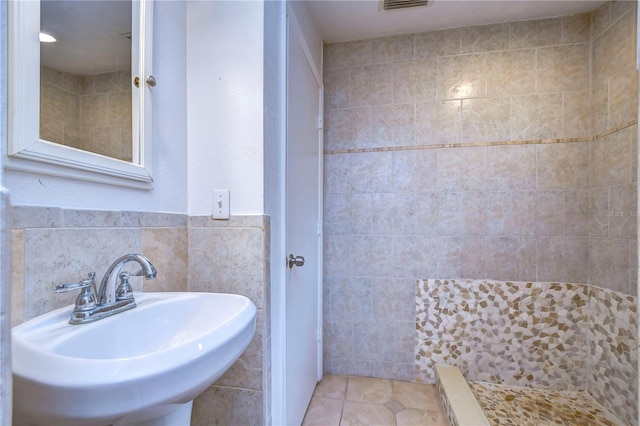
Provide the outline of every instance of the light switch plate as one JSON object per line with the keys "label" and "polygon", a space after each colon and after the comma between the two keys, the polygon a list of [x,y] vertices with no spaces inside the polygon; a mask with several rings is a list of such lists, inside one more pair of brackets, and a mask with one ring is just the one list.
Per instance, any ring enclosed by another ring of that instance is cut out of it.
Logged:
{"label": "light switch plate", "polygon": [[226,220],[230,219],[230,189],[213,189],[213,200],[212,219],[222,219]]}

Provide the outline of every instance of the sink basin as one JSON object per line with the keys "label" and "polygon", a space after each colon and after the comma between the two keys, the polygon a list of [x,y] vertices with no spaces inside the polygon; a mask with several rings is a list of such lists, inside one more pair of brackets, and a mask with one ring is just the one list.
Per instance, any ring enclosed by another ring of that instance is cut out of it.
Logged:
{"label": "sink basin", "polygon": [[247,347],[255,332],[256,307],[249,299],[241,295],[212,293],[135,293],[137,308],[94,322],[81,325],[68,325],[72,307],[62,308],[35,318],[13,328],[12,341],[14,417],[28,423],[52,425],[168,424],[166,419],[173,419],[173,424],[179,424],[176,416],[190,414],[191,401],[206,389],[232,365]]}

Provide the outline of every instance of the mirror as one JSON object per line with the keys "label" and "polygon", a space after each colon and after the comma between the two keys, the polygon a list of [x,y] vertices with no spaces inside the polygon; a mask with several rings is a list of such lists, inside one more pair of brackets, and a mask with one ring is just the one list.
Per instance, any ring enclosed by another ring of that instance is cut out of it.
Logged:
{"label": "mirror", "polygon": [[[151,95],[155,81],[151,83],[152,0],[110,1],[41,0],[9,2],[9,102],[10,112],[7,168],[146,189],[151,189]],[[38,39],[40,31],[56,37],[56,43],[43,43]],[[140,84],[134,85],[134,78],[139,76]]]}
{"label": "mirror", "polygon": [[[132,81],[131,65],[132,1],[91,1],[41,0],[40,16],[40,120],[39,135],[41,139],[126,161],[132,161]],[[45,42],[42,35],[51,36]]]}

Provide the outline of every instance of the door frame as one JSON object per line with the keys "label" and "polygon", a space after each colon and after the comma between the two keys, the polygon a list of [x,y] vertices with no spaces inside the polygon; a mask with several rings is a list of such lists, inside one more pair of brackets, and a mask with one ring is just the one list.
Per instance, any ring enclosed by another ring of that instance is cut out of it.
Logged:
{"label": "door frame", "polygon": [[[272,269],[271,276],[272,309],[271,358],[271,384],[270,389],[271,397],[265,398],[272,406],[264,410],[267,415],[270,411],[271,423],[275,425],[286,425],[286,406],[287,400],[286,377],[287,370],[286,347],[286,255],[286,227],[287,223],[286,210],[286,179],[287,127],[288,123],[287,110],[287,89],[288,43],[289,29],[292,24],[298,32],[305,56],[319,87],[318,124],[318,225],[317,239],[318,249],[318,275],[317,280],[318,302],[317,311],[318,315],[317,348],[318,353],[317,380],[321,380],[323,371],[323,230],[323,112],[324,90],[322,76],[322,63],[316,64],[310,51],[308,43],[289,0],[281,3],[280,17],[282,21],[279,36],[282,49],[280,62],[281,76],[279,84],[282,88],[279,108],[282,113],[279,121],[281,134],[278,150],[280,154],[279,163],[280,174],[278,191],[281,195],[279,208],[280,212],[277,224],[272,221],[271,229],[280,230],[279,235],[273,235],[270,264]],[[320,62],[322,62],[322,49],[320,49]]]}

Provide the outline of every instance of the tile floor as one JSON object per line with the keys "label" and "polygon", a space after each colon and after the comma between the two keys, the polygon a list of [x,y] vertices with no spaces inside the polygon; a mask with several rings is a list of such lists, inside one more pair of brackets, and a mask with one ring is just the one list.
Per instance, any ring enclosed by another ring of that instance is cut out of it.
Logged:
{"label": "tile floor", "polygon": [[423,426],[448,426],[446,416],[440,405],[438,393],[434,385],[429,385],[373,378],[333,375],[327,375],[317,385],[302,425],[343,426],[349,425],[388,426],[418,425]]}
{"label": "tile floor", "polygon": [[581,392],[557,391],[517,387],[479,382],[469,382],[470,387],[492,426],[506,425],[533,426],[565,425],[585,426],[583,425],[615,426],[623,425],[620,421],[609,413],[593,399]]}

